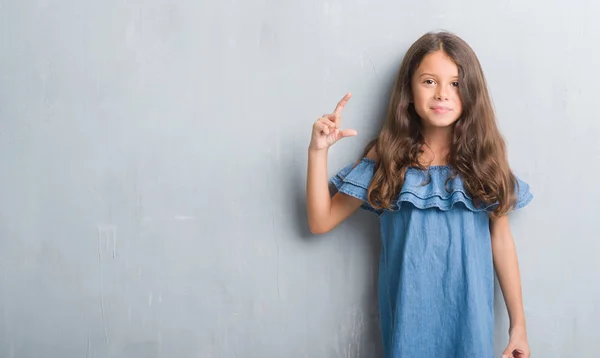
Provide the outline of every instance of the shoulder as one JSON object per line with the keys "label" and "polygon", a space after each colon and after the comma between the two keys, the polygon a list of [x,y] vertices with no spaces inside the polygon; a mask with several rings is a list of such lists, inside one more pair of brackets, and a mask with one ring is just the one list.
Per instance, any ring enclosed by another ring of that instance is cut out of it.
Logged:
{"label": "shoulder", "polygon": [[361,162],[365,163],[369,163],[369,161],[372,161],[372,164],[377,163],[379,159],[379,157],[376,151],[376,147],[372,147],[365,155],[363,152],[363,157],[357,159],[353,164],[353,166],[358,166]]}
{"label": "shoulder", "polygon": [[376,148],[377,147],[373,146],[366,155],[366,158],[376,161],[380,160],[379,159],[379,157],[377,153]]}

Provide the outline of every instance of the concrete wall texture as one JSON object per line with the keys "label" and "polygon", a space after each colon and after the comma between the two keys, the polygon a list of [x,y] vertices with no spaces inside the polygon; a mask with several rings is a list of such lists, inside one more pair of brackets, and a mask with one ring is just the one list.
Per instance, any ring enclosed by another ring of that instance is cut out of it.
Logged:
{"label": "concrete wall texture", "polygon": [[[600,86],[597,65],[600,61],[600,3],[591,1],[368,1],[270,1],[114,0],[96,1],[0,0],[0,358],[107,357],[147,358],[162,357],[381,357],[376,299],[376,280],[379,240],[376,217],[361,211],[330,233],[314,237],[307,229],[304,198],[307,154],[311,125],[318,116],[330,112],[346,91],[354,94],[344,112],[344,126],[358,130],[360,136],[340,142],[330,150],[329,169],[332,174],[357,156],[380,128],[395,72],[408,46],[426,31],[447,29],[466,39],[478,54],[486,73],[513,169],[531,185],[536,200],[511,217],[520,263],[530,343],[534,357],[599,357],[600,285],[599,281],[600,129],[596,107]],[[507,317],[500,291],[496,291],[496,354],[507,344]]]}

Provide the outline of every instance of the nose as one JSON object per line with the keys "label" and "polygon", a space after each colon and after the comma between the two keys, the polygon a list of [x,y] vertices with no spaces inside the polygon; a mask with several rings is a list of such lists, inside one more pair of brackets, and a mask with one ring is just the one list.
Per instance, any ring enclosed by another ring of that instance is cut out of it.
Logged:
{"label": "nose", "polygon": [[435,96],[436,99],[439,100],[446,100],[448,99],[447,90],[445,87],[446,86],[438,86],[437,89]]}

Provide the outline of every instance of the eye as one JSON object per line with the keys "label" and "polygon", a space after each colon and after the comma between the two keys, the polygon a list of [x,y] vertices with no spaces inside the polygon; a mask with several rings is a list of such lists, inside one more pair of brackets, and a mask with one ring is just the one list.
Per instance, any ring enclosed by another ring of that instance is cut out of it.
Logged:
{"label": "eye", "polygon": [[459,87],[459,83],[458,82],[454,82],[453,81],[452,86],[457,87]]}
{"label": "eye", "polygon": [[423,82],[429,85],[435,84],[435,81],[431,80],[432,79],[428,79]]}

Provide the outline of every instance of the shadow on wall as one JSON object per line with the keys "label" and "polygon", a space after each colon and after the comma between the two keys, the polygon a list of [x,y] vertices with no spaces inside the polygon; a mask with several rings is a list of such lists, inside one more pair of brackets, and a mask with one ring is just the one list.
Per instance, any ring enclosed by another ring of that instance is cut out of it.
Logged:
{"label": "shadow on wall", "polygon": [[[331,234],[353,233],[340,239],[347,240],[349,245],[365,249],[364,266],[365,274],[359,278],[365,282],[357,282],[359,304],[346,313],[339,323],[340,330],[334,334],[334,338],[338,343],[339,350],[334,354],[344,357],[365,357],[374,358],[383,356],[377,297],[377,284],[379,257],[381,245],[378,220],[372,213],[360,209],[339,226],[332,230]],[[289,183],[289,187],[281,189],[289,193],[295,193],[295,199],[286,204],[294,207],[289,208],[294,214],[291,219],[295,221],[292,226],[296,228],[296,233],[300,238],[309,242],[313,240],[328,240],[335,239],[329,233],[322,235],[313,235],[308,228],[306,208],[305,169],[291,166],[284,171],[288,177],[285,182]],[[331,194],[335,193],[334,187]]]}

